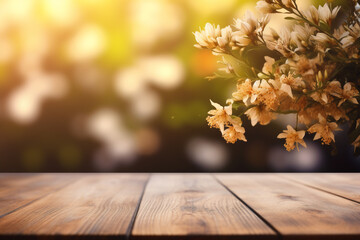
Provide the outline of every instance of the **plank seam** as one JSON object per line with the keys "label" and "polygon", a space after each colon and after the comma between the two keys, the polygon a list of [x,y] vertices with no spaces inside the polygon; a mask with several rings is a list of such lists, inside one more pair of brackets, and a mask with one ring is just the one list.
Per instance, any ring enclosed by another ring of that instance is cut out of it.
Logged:
{"label": "plank seam", "polygon": [[[0,214],[0,218],[2,218],[24,208],[41,199],[51,194],[59,191],[68,186],[72,184],[74,184],[74,182],[71,182],[70,180],[70,182],[61,187],[54,190],[37,198],[32,200],[27,203],[16,208],[8,212],[1,215]],[[75,182],[78,181],[77,179]]]}
{"label": "plank seam", "polygon": [[339,197],[356,203],[359,204],[360,204],[360,202],[356,200],[354,200],[350,198],[343,196],[327,190],[302,182],[285,176],[277,175],[277,176],[288,180],[293,182],[307,187],[310,188],[323,192]]}
{"label": "plank seam", "polygon": [[153,174],[149,174],[149,176],[144,184],[141,194],[136,207],[134,211],[134,213],[132,217],[125,235],[125,239],[128,240],[130,239],[134,226],[139,210],[144,194],[148,183],[152,175]]}
{"label": "plank seam", "polygon": [[283,238],[283,237],[279,231],[268,221],[262,216],[254,209],[250,206],[242,199],[228,187],[220,180],[214,175],[212,173],[213,178],[229,192],[237,199],[243,204],[251,211],[261,220],[272,230],[275,232],[279,240],[282,240]]}

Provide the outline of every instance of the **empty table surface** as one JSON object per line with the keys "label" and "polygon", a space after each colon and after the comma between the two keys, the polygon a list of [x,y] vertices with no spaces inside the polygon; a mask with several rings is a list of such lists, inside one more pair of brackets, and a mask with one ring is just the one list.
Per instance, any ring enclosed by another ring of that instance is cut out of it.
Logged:
{"label": "empty table surface", "polygon": [[302,174],[226,173],[217,174],[183,173],[109,173],[105,174],[95,173],[74,174],[58,173],[29,174],[21,173],[2,173],[0,177],[0,239],[185,239],[332,239],[360,239],[360,173],[306,173]]}

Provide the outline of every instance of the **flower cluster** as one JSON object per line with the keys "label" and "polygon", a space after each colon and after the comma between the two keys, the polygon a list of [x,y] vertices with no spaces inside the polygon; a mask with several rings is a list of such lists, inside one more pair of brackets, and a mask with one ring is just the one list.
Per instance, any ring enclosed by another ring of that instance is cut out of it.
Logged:
{"label": "flower cluster", "polygon": [[[247,12],[242,19],[235,19],[233,24],[224,28],[207,23],[204,29],[194,33],[197,43],[194,47],[208,49],[221,58],[220,62],[223,66],[210,78],[225,78],[234,80],[237,87],[225,107],[215,103],[211,102],[215,109],[210,111],[207,120],[210,127],[219,128],[225,140],[231,143],[241,140],[246,141],[244,128],[242,124],[241,116],[246,115],[253,127],[257,124],[267,125],[280,114],[286,114],[293,113],[296,117],[296,126],[287,126],[287,130],[279,134],[277,138],[285,138],[285,146],[288,151],[298,148],[298,144],[307,147],[303,139],[306,133],[314,135],[314,140],[320,139],[324,145],[328,145],[335,142],[334,132],[341,130],[338,125],[347,123],[351,124],[349,138],[355,149],[360,147],[360,110],[359,106],[360,72],[360,20],[359,5],[356,0],[351,0],[351,6],[347,9],[327,3],[320,7],[311,6],[305,10],[300,10],[297,5],[296,0],[264,0],[256,2],[260,17],[256,18],[253,13]],[[280,30],[276,31],[268,26],[272,14],[283,14],[289,24],[284,24]],[[259,56],[263,59],[260,63],[254,59],[253,55]]]}

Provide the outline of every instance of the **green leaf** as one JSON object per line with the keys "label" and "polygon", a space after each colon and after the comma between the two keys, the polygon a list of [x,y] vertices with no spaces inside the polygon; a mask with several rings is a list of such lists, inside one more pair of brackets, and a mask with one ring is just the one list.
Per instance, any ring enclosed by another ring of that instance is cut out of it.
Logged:
{"label": "green leaf", "polygon": [[234,74],[230,73],[229,73],[225,71],[217,70],[219,71],[214,72],[215,79],[216,78],[229,79],[237,77]]}
{"label": "green leaf", "polygon": [[245,105],[241,102],[235,101],[232,105],[233,110],[237,110],[243,105]]}
{"label": "green leaf", "polygon": [[249,55],[250,54],[254,54],[252,53],[258,54],[260,53],[265,54],[269,51],[267,47],[264,45],[257,45],[255,46],[249,46],[245,47],[242,53],[242,58],[243,58],[247,59]]}
{"label": "green leaf", "polygon": [[223,55],[224,59],[233,69],[236,76],[240,78],[247,78],[256,77],[251,68],[244,62],[230,55]]}
{"label": "green leaf", "polygon": [[322,21],[320,22],[320,26],[319,26],[322,31],[326,32],[331,33],[331,27],[326,23]]}

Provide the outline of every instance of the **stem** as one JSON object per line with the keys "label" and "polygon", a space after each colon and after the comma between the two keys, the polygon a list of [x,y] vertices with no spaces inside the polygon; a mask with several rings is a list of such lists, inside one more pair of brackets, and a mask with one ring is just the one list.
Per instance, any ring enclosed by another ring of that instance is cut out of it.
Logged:
{"label": "stem", "polygon": [[331,34],[326,31],[325,31],[316,24],[313,23],[306,18],[304,16],[300,11],[298,8],[297,4],[296,6],[296,1],[292,1],[294,2],[296,12],[291,8],[287,8],[284,4],[282,7],[286,10],[291,14],[291,13],[300,18],[310,25],[316,28],[321,32],[325,34],[329,37],[335,40],[340,48],[340,50],[344,56],[347,56],[347,53],[342,49],[342,45],[340,41]]}
{"label": "stem", "polygon": [[[263,73],[263,74],[268,76],[268,75],[264,73],[260,70],[251,65],[246,61],[241,61],[244,63],[251,69],[252,69],[253,72],[255,76],[253,77],[257,78],[257,74],[259,73]],[[237,56],[234,55],[231,51],[228,51],[224,53],[227,54],[231,56],[240,61]],[[258,72],[254,72],[254,70],[256,71]]]}
{"label": "stem", "polygon": [[298,128],[298,115],[299,115],[297,111],[296,118],[296,124],[295,129],[297,132]]}

